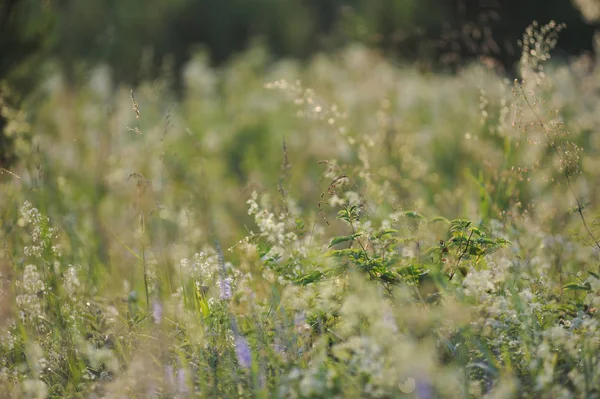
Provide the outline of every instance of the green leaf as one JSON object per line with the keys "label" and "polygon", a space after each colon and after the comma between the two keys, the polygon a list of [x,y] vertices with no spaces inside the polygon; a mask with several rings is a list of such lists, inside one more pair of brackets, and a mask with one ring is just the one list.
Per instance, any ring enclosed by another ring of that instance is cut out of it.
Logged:
{"label": "green leaf", "polygon": [[470,255],[479,256],[483,254],[484,252],[485,251],[481,248],[480,247],[471,245],[468,251]]}
{"label": "green leaf", "polygon": [[203,316],[204,317],[208,317],[210,313],[210,309],[206,297],[202,291],[197,287],[195,289],[195,301],[196,309],[200,311]]}
{"label": "green leaf", "polygon": [[397,243],[402,243],[415,242],[419,239],[418,238],[417,236],[410,236],[406,237],[402,237],[394,238],[394,241]]}
{"label": "green leaf", "polygon": [[350,223],[351,222],[359,219],[359,212],[358,214],[359,209],[357,205],[353,205],[348,208],[349,207],[345,207],[339,211],[338,210],[338,214],[337,218],[343,220],[344,220]]}
{"label": "green leaf", "polygon": [[404,278],[410,281],[415,281],[428,274],[429,274],[429,270],[421,267],[410,264],[410,265],[400,268],[397,271],[398,274]]}
{"label": "green leaf", "polygon": [[454,236],[448,240],[448,243],[453,246],[460,245],[469,241],[468,236],[466,236],[460,233],[453,233]]}
{"label": "green leaf", "polygon": [[471,240],[478,244],[482,245],[486,245],[493,246],[497,245],[497,240],[483,237],[485,238],[479,238],[475,240]]}
{"label": "green leaf", "polygon": [[442,247],[440,246],[434,246],[427,248],[425,251],[425,255],[429,255],[441,253],[442,249]]}
{"label": "green leaf", "polygon": [[591,287],[589,283],[585,283],[581,284],[573,282],[569,283],[564,286],[563,285],[563,289],[570,290],[574,290],[591,291]]}
{"label": "green leaf", "polygon": [[509,244],[512,244],[512,242],[503,238],[497,237],[496,240],[496,245],[504,247]]}
{"label": "green leaf", "polygon": [[448,224],[451,224],[450,220],[442,216],[438,216],[433,218],[430,220],[430,223],[441,222]]}
{"label": "green leaf", "polygon": [[348,210],[344,208],[338,211],[337,217],[344,220],[348,220],[349,216]]}
{"label": "green leaf", "polygon": [[373,240],[374,240],[382,238],[383,236],[390,235],[397,233],[398,233],[398,230],[392,229],[385,229],[377,232],[370,238]]}
{"label": "green leaf", "polygon": [[476,227],[472,227],[470,231],[472,232],[474,237],[485,237],[485,233],[480,230],[480,229]]}
{"label": "green leaf", "polygon": [[325,256],[332,257],[342,257],[346,256],[356,260],[357,259],[364,258],[367,256],[366,255],[362,249],[354,248],[346,248],[348,249],[334,250],[330,251],[325,254]]}
{"label": "green leaf", "polygon": [[468,229],[471,226],[472,222],[468,220],[464,219],[455,219],[451,221],[451,227],[450,232],[455,232]]}
{"label": "green leaf", "polygon": [[257,250],[259,257],[263,257],[267,254],[268,254],[272,247],[269,245],[263,243],[259,243],[257,246]]}
{"label": "green leaf", "polygon": [[311,272],[294,280],[294,283],[300,285],[305,286],[311,283],[313,283],[319,281],[323,275],[323,273],[317,270],[315,270]]}
{"label": "green leaf", "polygon": [[408,218],[409,218],[426,221],[426,219],[424,216],[417,212],[413,211],[405,211],[407,212],[403,212],[402,215]]}
{"label": "green leaf", "polygon": [[361,233],[357,233],[350,235],[346,236],[342,236],[334,237],[331,242],[328,248],[330,248],[340,243],[344,242],[353,241],[353,240],[361,235]]}

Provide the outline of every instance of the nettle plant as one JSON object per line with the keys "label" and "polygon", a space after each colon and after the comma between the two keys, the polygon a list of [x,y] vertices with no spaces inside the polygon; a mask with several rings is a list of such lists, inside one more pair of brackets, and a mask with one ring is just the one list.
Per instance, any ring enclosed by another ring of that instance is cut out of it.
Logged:
{"label": "nettle plant", "polygon": [[[459,268],[466,275],[466,269],[461,266],[461,261],[473,260],[475,264],[486,255],[510,243],[503,238],[494,236],[485,226],[475,227],[472,221],[461,219],[450,221],[442,217],[432,218],[431,223],[441,222],[450,225],[448,233],[451,237],[446,240],[439,240],[439,245],[429,248],[421,259],[409,258],[410,262],[405,262],[406,257],[402,254],[401,248],[407,243],[418,241],[415,237],[401,237],[398,229],[386,228],[380,229],[370,234],[356,230],[355,224],[361,220],[361,213],[358,205],[344,206],[338,213],[338,218],[346,222],[352,231],[350,235],[333,237],[330,248],[342,243],[349,243],[348,248],[331,250],[326,255],[348,260],[347,266],[351,265],[366,273],[370,279],[378,281],[386,287],[391,284],[405,283],[418,284],[425,275],[430,271],[427,267],[430,263],[447,265],[443,271],[447,273],[450,281],[453,277],[455,272]],[[401,212],[400,217],[413,219],[420,223],[427,223],[426,218],[418,212],[412,211]]]}
{"label": "nettle plant", "polygon": [[[412,250],[406,250],[409,245],[421,246],[420,239],[417,235],[403,236],[400,229],[382,227],[377,229],[363,228],[371,225],[369,217],[364,205],[343,205],[337,212],[337,218],[346,224],[350,234],[331,237],[326,251],[320,253],[320,256],[333,259],[335,265],[326,267],[313,267],[320,262],[311,262],[308,257],[298,255],[309,252],[300,243],[294,243],[296,249],[290,249],[291,256],[287,257],[272,245],[272,236],[263,223],[258,226],[262,229],[257,242],[259,253],[266,265],[285,279],[290,280],[295,284],[306,285],[342,275],[354,270],[359,270],[371,280],[377,282],[391,294],[392,286],[403,283],[418,286],[421,280],[430,273],[432,268],[447,276],[447,280],[452,280],[457,270],[466,276],[467,268],[462,264],[468,262],[476,264],[486,256],[510,244],[510,241],[495,235],[481,223],[478,228],[472,221],[464,219],[449,220],[443,217],[435,217],[429,221],[420,213],[413,211],[400,212],[396,217],[411,220],[414,224],[442,223],[448,226],[447,239],[440,239],[437,245],[432,245],[420,256],[415,256]],[[279,242],[293,245],[291,239],[305,235],[304,223],[298,217],[294,221],[295,232],[283,233],[285,222],[279,222],[280,231],[286,238]],[[254,194],[251,209],[256,206]],[[302,266],[302,260],[312,265]],[[284,220],[285,216],[280,216],[280,220]]]}

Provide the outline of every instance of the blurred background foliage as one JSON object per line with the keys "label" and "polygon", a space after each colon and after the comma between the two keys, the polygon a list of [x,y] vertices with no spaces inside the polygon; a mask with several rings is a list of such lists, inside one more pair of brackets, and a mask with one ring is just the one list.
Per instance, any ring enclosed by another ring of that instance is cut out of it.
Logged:
{"label": "blurred background foliage", "polygon": [[58,60],[73,79],[76,74],[76,66],[106,63],[112,67],[115,80],[136,83],[157,73],[167,58],[177,73],[199,45],[207,49],[215,63],[221,63],[248,46],[253,39],[260,38],[275,57],[288,56],[305,58],[316,52],[332,50],[350,42],[359,41],[382,49],[389,55],[409,61],[419,60],[439,66],[457,64],[470,57],[484,55],[496,57],[506,68],[520,56],[514,48],[524,29],[534,18],[544,23],[552,19],[569,24],[569,30],[562,36],[560,48],[569,53],[591,50],[593,26],[584,20],[575,5],[568,1],[528,1],[450,0],[229,0],[216,2],[205,0],[129,0],[125,1],[27,0],[4,0],[0,10],[0,50],[3,55],[0,66],[0,76],[6,77],[31,56],[52,56]]}
{"label": "blurred background foliage", "polygon": [[591,49],[591,26],[583,20],[577,8],[568,1],[543,1],[435,0],[231,0],[217,2],[204,0],[97,1],[51,0],[5,0],[0,15],[2,31],[3,74],[25,56],[39,52],[59,57],[67,68],[80,61],[88,63],[105,62],[118,71],[115,78],[134,81],[144,77],[140,67],[146,51],[155,68],[161,64],[165,56],[172,56],[176,68],[188,60],[195,45],[206,46],[215,62],[221,62],[246,47],[252,38],[261,37],[275,56],[305,57],[317,51],[330,50],[350,41],[360,41],[380,47],[392,55],[407,59],[446,57],[446,63],[455,62],[457,58],[485,54],[498,56],[507,65],[519,56],[512,48],[528,24],[535,19],[543,23],[551,19],[567,23],[571,32],[562,36],[563,48],[570,52]]}
{"label": "blurred background foliage", "polygon": [[[169,86],[179,95],[183,93],[182,69],[195,53],[205,50],[213,64],[220,65],[258,40],[272,59],[290,57],[305,60],[320,52],[330,52],[358,41],[401,62],[416,62],[423,71],[435,70],[454,71],[466,61],[482,57],[496,68],[510,74],[519,54],[516,44],[526,26],[535,19],[543,23],[553,19],[570,27],[562,34],[557,54],[567,55],[593,50],[594,18],[584,18],[577,7],[589,15],[589,1],[572,2],[559,0],[505,1],[481,0],[201,0],[87,0],[1,0],[0,10],[0,81],[5,81],[0,94],[3,102],[17,109],[37,85],[48,66],[46,60],[54,60],[67,84],[74,86],[85,80],[89,69],[100,64],[110,66],[112,85],[125,84],[136,85],[159,76],[170,76]],[[0,166],[10,167],[14,160],[12,139],[5,131],[6,118],[0,114]]]}

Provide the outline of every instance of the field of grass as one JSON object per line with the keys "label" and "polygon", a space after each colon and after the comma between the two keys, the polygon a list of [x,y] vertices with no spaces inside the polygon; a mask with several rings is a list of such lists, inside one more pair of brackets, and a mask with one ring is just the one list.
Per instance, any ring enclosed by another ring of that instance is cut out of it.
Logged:
{"label": "field of grass", "polygon": [[185,95],[175,102],[169,74],[135,88],[113,86],[108,71],[99,66],[77,84],[66,82],[48,65],[48,77],[20,111],[0,108],[10,120],[9,131],[16,138],[20,165],[0,175],[0,397],[25,398],[444,398],[600,398],[600,229],[600,112],[600,68],[585,56],[562,66],[546,60],[560,26],[533,27],[526,33],[520,77],[513,81],[476,62],[451,76],[396,65],[363,47],[350,47],[336,54],[318,56],[306,65],[286,60],[273,63],[260,47],[253,48],[221,69],[213,69],[201,54],[185,68]]}

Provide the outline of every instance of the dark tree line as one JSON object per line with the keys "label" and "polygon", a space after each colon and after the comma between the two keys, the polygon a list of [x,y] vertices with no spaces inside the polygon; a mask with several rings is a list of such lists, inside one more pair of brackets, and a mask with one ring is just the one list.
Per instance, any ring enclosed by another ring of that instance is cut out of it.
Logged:
{"label": "dark tree line", "polygon": [[[254,37],[260,37],[274,57],[288,56],[303,59],[318,51],[332,51],[349,42],[361,41],[405,62],[419,62],[433,69],[450,70],[474,58],[484,56],[495,61],[509,73],[520,54],[516,43],[527,25],[534,20],[544,23],[552,19],[567,23],[568,27],[561,35],[558,53],[566,55],[593,50],[592,40],[595,27],[585,22],[577,9],[566,0],[263,0],[0,0],[0,80],[7,80],[17,93],[25,94],[34,86],[41,62],[50,57],[57,61],[68,81],[77,82],[77,72],[98,63],[110,65],[115,83],[122,82],[133,84],[158,75],[163,61],[170,58],[177,90],[179,72],[198,46],[207,50],[215,64],[225,62],[231,55],[244,49]],[[13,161],[10,140],[0,133],[0,167],[8,167]],[[20,98],[9,99],[18,107]],[[4,121],[0,115],[0,132]]]}

